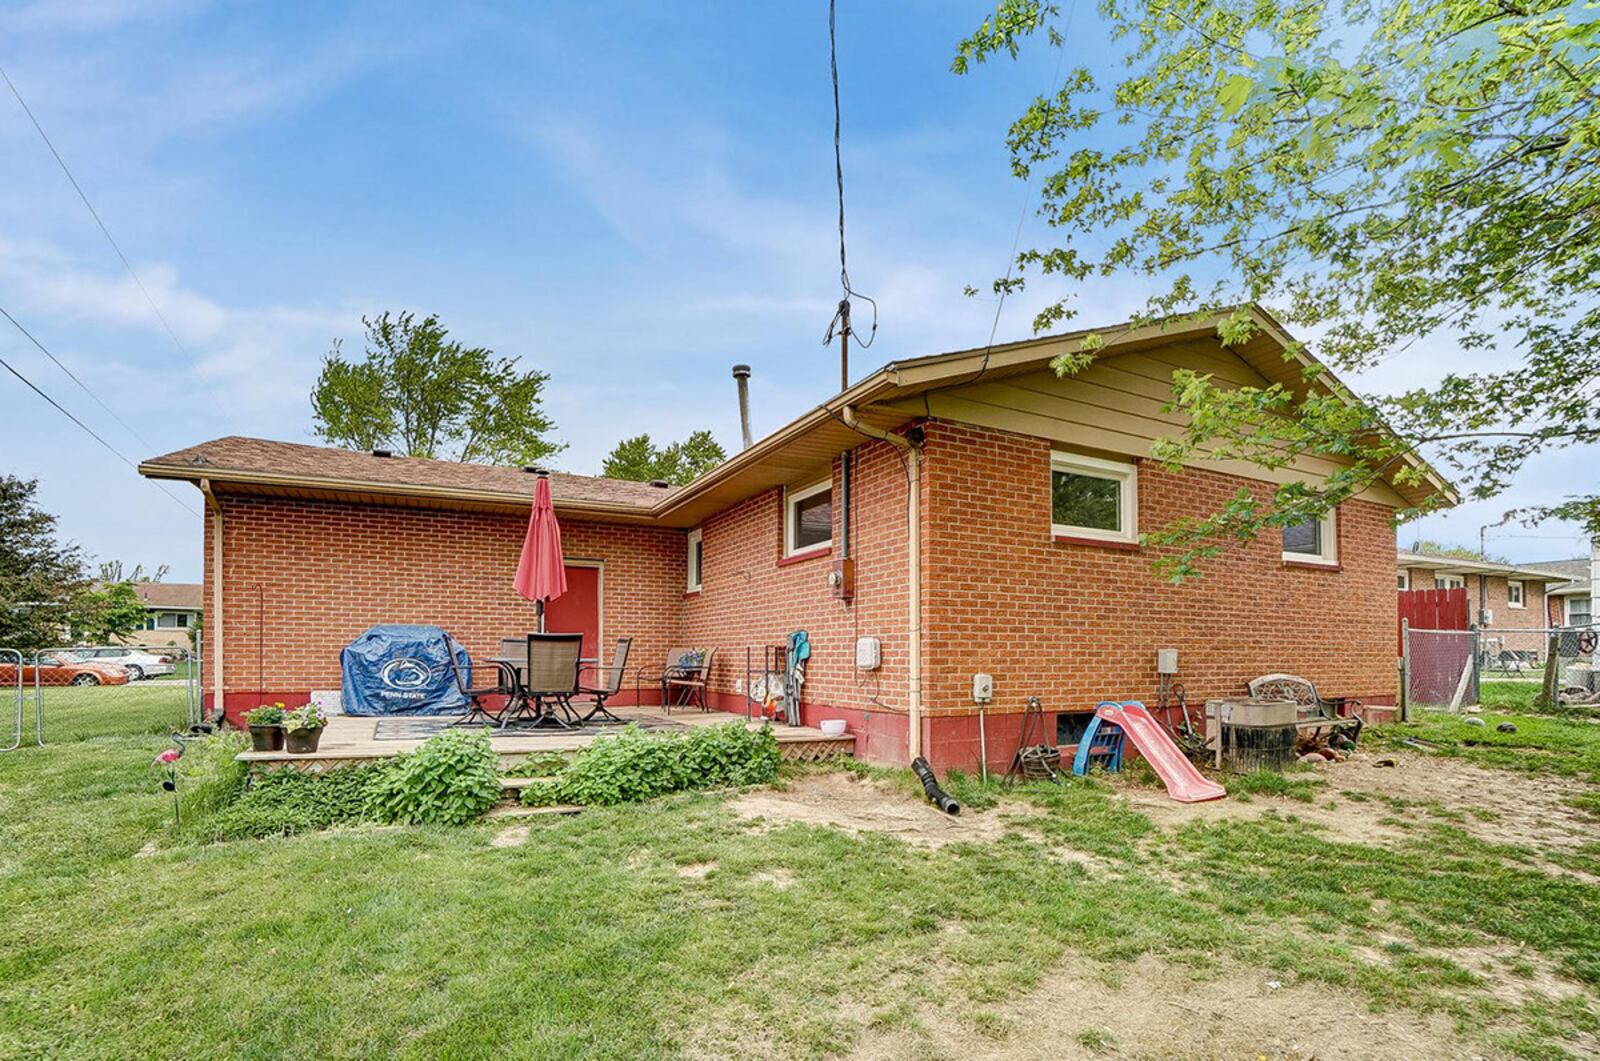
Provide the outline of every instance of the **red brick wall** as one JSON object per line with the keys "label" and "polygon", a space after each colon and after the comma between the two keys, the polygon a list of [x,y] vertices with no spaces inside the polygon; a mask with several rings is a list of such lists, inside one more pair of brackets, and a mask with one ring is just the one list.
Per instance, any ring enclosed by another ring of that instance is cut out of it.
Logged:
{"label": "red brick wall", "polygon": [[[1512,608],[1508,602],[1508,578],[1488,575],[1485,582],[1486,605],[1492,614],[1492,620],[1488,625],[1498,648],[1535,651],[1543,654],[1545,638],[1534,632],[1546,628],[1548,610],[1544,591],[1545,583],[1524,579],[1524,607]],[[1471,621],[1476,624],[1479,619],[1479,574],[1466,574],[1464,578]],[[1434,589],[1438,583],[1435,570],[1411,568],[1411,589]]]}
{"label": "red brick wall", "polygon": [[[833,597],[827,578],[840,546],[840,461],[833,465],[834,501],[833,549],[826,553],[786,562],[782,555],[783,490],[766,491],[719,514],[704,523],[702,591],[685,596],[680,640],[697,647],[717,647],[720,653],[711,679],[720,707],[743,711],[738,685],[745,677],[745,648],[782,643],[793,630],[806,629],[812,649],[804,692],[807,723],[822,717],[845,717],[870,740],[857,753],[892,760],[904,752],[904,721],[880,718],[906,711],[907,639],[906,478],[900,458],[886,443],[866,442],[854,452],[851,554],[855,564],[855,599],[848,604]],[[854,665],[856,637],[875,636],[882,640],[883,667],[877,672],[858,672]]]}
{"label": "red brick wall", "polygon": [[[307,691],[340,686],[339,650],[374,623],[418,623],[441,626],[455,635],[474,657],[493,654],[499,638],[535,627],[535,609],[510,586],[527,524],[523,517],[378,506],[223,495],[225,683],[229,709],[261,692],[301,698]],[[634,636],[633,660],[660,664],[678,621],[686,560],[682,532],[565,520],[561,526],[566,557],[604,560],[604,640]],[[211,601],[211,512],[206,513],[206,601]],[[212,632],[208,625],[205,641],[207,695],[211,694]]]}
{"label": "red brick wall", "polygon": [[[1389,703],[1396,696],[1394,534],[1386,506],[1352,501],[1339,510],[1339,570],[1309,570],[1284,565],[1275,536],[1229,552],[1207,563],[1204,578],[1173,587],[1157,580],[1146,552],[1056,542],[1050,532],[1048,441],[937,420],[928,424],[924,476],[924,746],[937,767],[971,764],[977,747],[969,680],[979,670],[996,676],[988,727],[990,763],[1002,766],[1014,747],[1025,697],[1039,695],[1049,713],[1043,740],[1053,741],[1055,712],[1088,710],[1102,697],[1154,699],[1156,648],[1175,647],[1191,701],[1240,692],[1247,678],[1276,669],[1305,674],[1327,693]],[[805,721],[844,716],[861,739],[856,754],[875,761],[904,762],[907,681],[906,477],[896,451],[869,441],[856,450],[851,551],[856,565],[856,596],[850,604],[834,599],[827,581],[833,555],[786,562],[781,557],[782,491],[768,491],[720,513],[704,523],[702,590],[685,593],[685,532],[562,521],[567,556],[605,560],[605,637],[634,636],[633,666],[658,667],[673,645],[719,648],[712,684],[717,707],[743,710],[744,647],[778,642],[802,627],[812,640]],[[339,684],[338,649],[374,622],[419,622],[444,626],[476,656],[491,653],[499,636],[533,626],[533,608],[509,586],[525,526],[521,517],[224,495],[226,676],[230,710],[265,694],[277,699]],[[1140,529],[1154,531],[1178,516],[1213,512],[1243,486],[1265,497],[1267,485],[1200,469],[1173,475],[1146,461],[1139,473]],[[866,674],[853,667],[857,636],[882,639],[883,668]],[[834,544],[840,540],[836,460]],[[206,599],[210,601],[209,513]]]}
{"label": "red brick wall", "polygon": [[[1388,507],[1356,500],[1339,508],[1339,570],[1319,570],[1285,565],[1276,535],[1206,561],[1203,577],[1176,586],[1157,580],[1149,552],[1055,542],[1051,534],[1050,442],[966,424],[929,423],[925,475],[929,519],[924,557],[927,616],[923,697],[930,715],[970,712],[970,675],[980,671],[995,675],[994,713],[1020,711],[1029,695],[1041,696],[1047,711],[1088,710],[1101,698],[1155,699],[1157,647],[1176,648],[1190,703],[1242,692],[1246,679],[1280,669],[1308,676],[1326,693],[1391,703],[1396,694],[1394,532]],[[1146,460],[1138,470],[1139,530],[1156,531],[1177,517],[1215,512],[1242,487],[1267,498],[1269,485],[1196,468],[1175,475]]]}

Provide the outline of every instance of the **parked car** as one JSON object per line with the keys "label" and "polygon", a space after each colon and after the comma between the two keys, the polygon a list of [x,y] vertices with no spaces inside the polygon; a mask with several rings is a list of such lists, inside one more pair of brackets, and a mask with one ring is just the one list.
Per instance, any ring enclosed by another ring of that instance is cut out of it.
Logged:
{"label": "parked car", "polygon": [[[128,671],[120,665],[93,660],[82,660],[65,653],[47,653],[40,657],[40,665],[25,663],[21,668],[21,682],[28,685],[61,686],[126,685],[131,680]],[[18,681],[18,667],[14,664],[0,664],[0,685],[15,685]]]}
{"label": "parked car", "polygon": [[130,679],[136,681],[155,676],[163,676],[175,673],[175,665],[171,656],[157,655],[141,648],[122,646],[111,646],[72,651],[75,659],[119,665],[126,670]]}

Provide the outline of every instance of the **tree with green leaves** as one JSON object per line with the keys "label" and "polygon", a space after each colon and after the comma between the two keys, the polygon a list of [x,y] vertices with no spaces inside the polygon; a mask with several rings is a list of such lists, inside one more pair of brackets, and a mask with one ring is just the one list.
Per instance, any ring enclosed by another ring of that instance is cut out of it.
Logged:
{"label": "tree with green leaves", "polygon": [[1510,563],[1505,556],[1487,553],[1474,547],[1457,545],[1448,545],[1428,539],[1420,539],[1411,546],[1412,551],[1433,556],[1439,556],[1465,560],[1498,563]]}
{"label": "tree with green leaves", "polygon": [[388,449],[410,456],[516,466],[538,463],[565,448],[549,439],[555,425],[541,407],[547,373],[520,370],[517,359],[496,357],[490,348],[468,347],[450,337],[435,315],[418,320],[411,313],[386,314],[362,320],[366,330],[366,356],[358,361],[345,360],[338,339],[327,356],[311,397],[316,435],[336,445],[359,450]]}
{"label": "tree with green leaves", "polygon": [[602,467],[602,475],[606,477],[639,481],[663,480],[678,485],[686,484],[726,460],[726,453],[708,431],[696,431],[681,442],[674,442],[663,448],[656,447],[647,433],[620,441],[606,459]]}
{"label": "tree with green leaves", "polygon": [[[1141,275],[1153,290],[1139,324],[1176,315],[1224,316],[1218,337],[1226,346],[1248,342],[1257,325],[1235,306],[1270,301],[1279,320],[1320,335],[1317,355],[1337,370],[1360,371],[1389,358],[1419,358],[1418,343],[1451,342],[1485,366],[1447,370],[1435,385],[1364,401],[1320,386],[1229,387],[1205,373],[1176,372],[1173,403],[1193,425],[1154,454],[1174,466],[1202,449],[1279,468],[1306,454],[1352,464],[1323,483],[1287,483],[1265,504],[1241,495],[1219,512],[1156,536],[1181,550],[1168,572],[1181,578],[1224,543],[1321,513],[1385,476],[1419,480],[1406,459],[1418,449],[1447,469],[1473,499],[1504,491],[1531,456],[1600,439],[1600,307],[1592,280],[1600,271],[1600,21],[1585,6],[1547,0],[1346,0],[1341,4],[1279,0],[1101,0],[1099,7],[1124,68],[1108,83],[1087,68],[1072,69],[1057,92],[1035,99],[1009,129],[1012,167],[1020,178],[1042,169],[1041,212],[1052,227],[1051,245],[1025,249],[996,292],[1015,292],[1039,274],[1079,282],[1098,276]],[[1064,48],[1060,9],[1049,0],[1001,0],[995,14],[957,47],[954,72],[1018,50],[1039,35]],[[1600,534],[1600,497],[1587,483],[1562,502],[1520,512],[1524,519],[1569,518]],[[1106,337],[1094,334],[1056,365],[1064,375],[1081,369]],[[1034,321],[1044,331],[1075,315],[1072,296],[1050,302]]]}
{"label": "tree with green leaves", "polygon": [[145,623],[146,609],[132,582],[119,581],[99,585],[83,597],[72,618],[73,629],[79,638],[93,644],[111,644],[140,629]]}
{"label": "tree with green leaves", "polygon": [[75,616],[81,611],[91,591],[80,547],[57,540],[57,517],[42,510],[36,503],[38,480],[25,480],[11,476],[0,476],[0,646],[28,653],[64,643]]}

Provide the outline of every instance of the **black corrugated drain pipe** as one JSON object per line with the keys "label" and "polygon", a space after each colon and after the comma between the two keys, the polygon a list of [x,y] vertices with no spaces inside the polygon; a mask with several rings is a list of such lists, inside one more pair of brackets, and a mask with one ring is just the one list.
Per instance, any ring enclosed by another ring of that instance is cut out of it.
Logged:
{"label": "black corrugated drain pipe", "polygon": [[919,757],[912,761],[911,767],[923,785],[928,800],[944,812],[951,815],[959,815],[962,806],[940,786],[934,773],[926,759]]}

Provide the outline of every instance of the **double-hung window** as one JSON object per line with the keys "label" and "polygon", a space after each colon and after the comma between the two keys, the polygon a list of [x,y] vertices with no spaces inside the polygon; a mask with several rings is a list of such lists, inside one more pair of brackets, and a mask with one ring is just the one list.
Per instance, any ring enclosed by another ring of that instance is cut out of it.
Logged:
{"label": "double-hung window", "polygon": [[1509,580],[1507,584],[1507,598],[1508,608],[1525,609],[1525,587],[1523,582],[1518,580]]}
{"label": "double-hung window", "polygon": [[1137,470],[1135,464],[1057,452],[1052,454],[1051,498],[1053,535],[1123,543],[1134,543],[1138,541]]}

